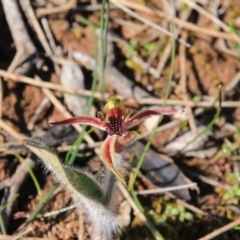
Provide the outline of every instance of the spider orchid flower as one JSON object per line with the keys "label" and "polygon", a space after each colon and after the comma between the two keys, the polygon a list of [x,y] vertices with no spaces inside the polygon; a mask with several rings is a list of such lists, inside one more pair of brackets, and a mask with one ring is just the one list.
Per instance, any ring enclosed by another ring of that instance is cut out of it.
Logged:
{"label": "spider orchid flower", "polygon": [[117,160],[117,154],[121,154],[128,146],[133,144],[137,139],[140,135],[137,131],[128,131],[130,129],[146,119],[152,116],[163,115],[169,115],[178,113],[183,112],[183,110],[161,109],[159,108],[144,110],[137,113],[131,117],[131,111],[126,109],[121,100],[114,96],[111,96],[107,102],[104,108],[105,114],[101,112],[97,113],[98,118],[89,116],[79,116],[68,119],[61,121],[49,123],[52,125],[77,124],[87,125],[95,127],[105,131],[109,134],[103,143],[100,149],[100,155],[101,159],[104,163],[121,182],[126,186],[125,180],[120,171],[119,172],[120,167]]}

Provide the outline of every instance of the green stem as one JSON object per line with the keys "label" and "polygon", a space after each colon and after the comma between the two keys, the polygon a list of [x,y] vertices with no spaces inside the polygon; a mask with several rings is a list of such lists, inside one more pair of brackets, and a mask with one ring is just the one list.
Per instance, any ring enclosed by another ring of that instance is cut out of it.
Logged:
{"label": "green stem", "polygon": [[[162,119],[162,117],[159,117],[159,119],[156,125],[153,129],[153,130],[145,147],[137,165],[134,172],[133,176],[130,180],[129,187],[131,189],[133,189],[133,187],[139,172],[144,160],[149,149],[151,145],[151,143],[154,137],[158,126]],[[174,38],[172,38],[172,45],[171,64],[170,71],[169,75],[168,80],[166,93],[164,99],[163,108],[166,104],[166,102],[170,93],[171,89],[171,84],[173,77],[174,65],[176,46]]]}
{"label": "green stem", "polygon": [[22,230],[20,231],[23,231],[28,225],[30,223],[36,218],[37,218],[37,216],[43,208],[44,208],[51,198],[55,190],[58,188],[59,184],[55,184],[48,192],[47,194],[38,205],[36,209],[35,210],[26,221]]}
{"label": "green stem", "polygon": [[[40,185],[34,173],[31,168],[27,165],[26,166],[27,168],[30,176],[32,179],[38,193],[38,195],[42,196],[41,195],[41,193],[42,193]],[[18,157],[18,159],[21,163],[25,162],[25,159],[18,154],[14,154],[17,159]]]}
{"label": "green stem", "polygon": [[101,83],[100,87],[102,96],[102,99],[104,99],[105,87],[104,89],[105,77],[106,60],[107,54],[107,36],[109,19],[110,9],[108,0],[104,0],[102,1],[101,16],[101,56]]}
{"label": "green stem", "polygon": [[0,211],[0,225],[1,233],[4,235],[8,234],[7,233],[5,226],[5,224],[3,220],[2,214]]}
{"label": "green stem", "polygon": [[13,203],[19,195],[20,194],[15,194],[17,195],[14,195],[12,199],[6,204],[5,205],[0,207],[0,228],[3,235],[6,235],[7,233],[7,232],[4,221],[2,215],[2,213],[3,209],[4,209],[8,206],[12,204],[13,204]]}
{"label": "green stem", "polygon": [[138,208],[144,215],[146,219],[147,224],[149,228],[154,236],[156,240],[164,240],[164,238],[159,232],[156,228],[154,224],[153,225],[152,221],[144,209],[139,200],[137,196],[135,191],[133,190],[131,190],[131,193],[132,197],[136,204]]}
{"label": "green stem", "polygon": [[212,120],[207,126],[204,130],[203,130],[196,136],[185,145],[181,151],[182,152],[191,144],[204,134],[210,130],[211,130],[211,129],[219,117],[221,113],[221,109],[219,107],[216,112],[213,119]]}
{"label": "green stem", "polygon": [[[94,98],[93,94],[96,90],[97,82],[98,60],[97,62],[98,50],[97,43],[96,28],[94,24],[88,20],[84,18],[80,18],[79,21],[89,26],[93,29],[94,35],[94,57],[96,62],[95,63],[93,77],[93,81],[91,87],[91,91],[92,93],[90,97],[89,96],[87,112],[86,114],[89,115],[90,110],[92,105],[93,105]],[[88,132],[86,133],[86,126],[84,126],[82,127],[82,131],[73,145],[75,147],[73,151],[72,148],[69,150],[66,156],[66,160],[67,164],[71,165],[75,163],[74,162],[77,156],[80,144],[82,143],[85,134],[86,134],[91,132]]]}

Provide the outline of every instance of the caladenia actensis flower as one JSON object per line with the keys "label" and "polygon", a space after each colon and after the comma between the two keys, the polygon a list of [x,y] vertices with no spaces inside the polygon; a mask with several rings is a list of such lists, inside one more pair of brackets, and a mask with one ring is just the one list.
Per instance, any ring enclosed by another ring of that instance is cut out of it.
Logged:
{"label": "caladenia actensis flower", "polygon": [[103,162],[122,183],[126,186],[125,180],[121,172],[121,167],[118,160],[117,156],[121,156],[121,155],[126,148],[131,145],[140,137],[140,133],[136,131],[130,131],[131,127],[132,128],[144,120],[153,116],[177,114],[175,113],[183,112],[183,110],[164,109],[157,108],[140,111],[131,117],[131,111],[126,109],[121,100],[112,95],[107,102],[104,108],[105,114],[101,112],[97,113],[98,118],[89,116],[79,116],[68,119],[62,121],[49,123],[52,125],[75,124],[79,124],[92,126],[98,128],[107,132],[108,134],[100,149],[100,157]]}

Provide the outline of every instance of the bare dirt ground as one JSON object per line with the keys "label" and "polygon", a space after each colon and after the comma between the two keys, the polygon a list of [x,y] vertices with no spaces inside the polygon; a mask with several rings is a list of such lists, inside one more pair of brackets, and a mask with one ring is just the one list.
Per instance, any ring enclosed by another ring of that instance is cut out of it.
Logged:
{"label": "bare dirt ground", "polygon": [[[121,235],[115,239],[158,239],[149,226],[149,220],[166,239],[239,239],[240,197],[239,149],[240,139],[240,84],[240,4],[239,0],[199,1],[193,5],[187,1],[110,1],[108,46],[112,46],[108,53],[107,73],[104,86],[106,97],[116,94],[123,97],[125,105],[135,113],[140,109],[161,106],[166,92],[171,68],[172,38],[158,30],[159,25],[176,36],[173,77],[170,94],[166,103],[167,108],[185,109],[185,114],[164,118],[153,139],[151,149],[134,186],[136,192],[143,190],[184,185],[193,182],[197,183],[197,187],[176,191],[172,194],[166,193],[138,195],[143,208],[144,218],[130,197],[126,199],[127,190],[118,190],[115,197],[116,216],[123,229]],[[71,209],[48,216],[43,215],[71,206],[72,202],[70,194],[60,185],[56,187],[45,204],[44,198],[56,185],[52,177],[45,173],[39,159],[18,141],[23,137],[39,137],[46,145],[56,148],[62,160],[78,136],[77,130],[71,127],[51,127],[48,122],[61,120],[76,114],[66,103],[64,91],[48,86],[34,86],[41,78],[44,83],[62,84],[60,78],[64,61],[73,59],[83,71],[85,89],[76,89],[75,85],[65,86],[81,92],[85,97],[90,95],[94,69],[82,58],[75,60],[74,53],[80,53],[93,58],[98,37],[94,37],[94,29],[100,28],[101,4],[97,1],[23,1],[17,6],[24,22],[28,36],[35,49],[31,52],[26,42],[16,43],[22,37],[11,34],[18,19],[3,7],[6,2],[2,0],[0,12],[0,99],[1,105],[0,118],[0,219],[1,239],[89,239],[93,228],[85,219],[82,209]],[[85,146],[75,160],[75,165],[81,168],[90,167],[94,174],[101,169],[102,163],[93,149]],[[153,122],[143,122],[138,128],[149,133],[136,147],[141,152],[152,131]],[[29,170],[18,171],[23,164],[21,159],[28,160],[42,192],[38,193],[32,179],[29,175]],[[101,110],[104,102],[100,95],[95,97],[90,113],[94,117],[96,110]],[[89,134],[96,144],[106,137],[99,131],[95,131]],[[222,94],[221,113],[215,118],[220,100],[213,101]],[[99,75],[95,93],[101,93],[101,83]],[[171,165],[165,174],[160,165],[166,163]],[[143,20],[129,14],[126,8],[141,16]],[[32,214],[39,206],[42,210],[31,220]],[[26,83],[20,76],[27,76],[32,82]],[[14,23],[10,26],[7,20],[11,15]],[[174,179],[170,177],[176,171],[180,175]],[[154,169],[155,160],[161,164]],[[135,150],[128,150],[127,158]],[[189,46],[178,41],[180,39],[189,44]],[[86,107],[87,101],[78,105]],[[220,84],[223,92],[218,93]],[[126,6],[123,11],[120,6]],[[142,90],[136,90],[135,85]],[[78,98],[79,102],[85,98]],[[184,148],[191,141],[189,147]]]}

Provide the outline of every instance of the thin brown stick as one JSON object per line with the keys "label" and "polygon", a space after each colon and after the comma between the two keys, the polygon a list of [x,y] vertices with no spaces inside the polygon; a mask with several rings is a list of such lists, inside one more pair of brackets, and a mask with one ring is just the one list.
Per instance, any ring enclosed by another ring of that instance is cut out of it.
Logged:
{"label": "thin brown stick", "polygon": [[79,206],[78,209],[78,221],[79,225],[78,223],[79,228],[78,233],[78,239],[84,239],[84,213],[82,207]]}
{"label": "thin brown stick", "polygon": [[[31,78],[16,74],[12,73],[8,73],[7,71],[1,70],[0,71],[0,75],[8,80],[10,79],[11,80],[28,84],[38,87],[51,89],[72,94],[78,94],[82,96],[88,97],[92,95],[93,95],[93,97],[99,100],[102,100],[102,96],[101,93],[96,92],[92,93],[91,91],[87,90],[80,90],[69,88],[67,88],[61,85],[42,81],[38,82]],[[197,102],[189,101],[185,102],[181,100],[173,100],[169,99],[167,102],[168,107],[169,106],[180,106],[201,107],[209,108],[210,106],[218,107],[218,103],[214,104],[213,106],[211,101],[205,101]],[[154,105],[161,105],[165,102],[164,101],[163,99],[149,98],[142,98],[137,100],[139,104]],[[222,105],[223,108],[227,108],[240,107],[240,102],[238,101],[224,101],[223,100]],[[104,94],[104,100],[107,100],[110,96],[109,94]],[[121,99],[125,99],[123,96],[119,95],[116,96]],[[133,100],[131,99],[127,99],[131,102]],[[124,102],[127,104],[128,101]]]}
{"label": "thin brown stick", "polygon": [[39,116],[43,111],[49,102],[48,98],[45,97],[41,102],[35,111],[33,115],[30,119],[27,125],[28,130],[32,131],[34,127],[35,122],[36,122],[39,117]]}
{"label": "thin brown stick", "polygon": [[198,185],[195,183],[189,183],[191,184],[179,185],[180,186],[166,187],[162,188],[150,189],[138,191],[137,194],[142,195],[156,194],[165,193],[171,191],[173,191],[181,189],[196,187]]}
{"label": "thin brown stick", "polygon": [[[53,54],[57,55],[56,52],[56,46],[55,41],[50,28],[48,22],[46,18],[42,18],[41,21],[42,25],[49,42],[49,48],[52,49]],[[61,70],[58,64],[54,62],[54,66],[55,70],[58,75],[60,74]],[[45,43],[48,44],[48,42]],[[48,55],[50,55],[49,53]]]}
{"label": "thin brown stick", "polygon": [[[169,40],[165,48],[164,49],[163,53],[159,62],[157,66],[157,68],[159,76],[160,77],[163,70],[165,66],[168,59],[169,59],[172,49],[172,41]],[[188,18],[191,13],[191,11],[189,10],[185,12],[182,16],[183,20],[189,19]],[[175,29],[174,33],[178,37],[181,32],[181,28],[176,28],[176,31]]]}
{"label": "thin brown stick", "polygon": [[157,66],[158,77],[160,77],[170,55],[172,48],[172,42],[170,38],[165,48],[164,49],[163,54],[162,52],[161,58]]}
{"label": "thin brown stick", "polygon": [[[28,168],[30,168],[34,167],[35,163],[35,162],[30,159],[28,159],[22,163],[11,178],[11,186],[9,190],[10,191],[6,191],[2,200],[2,205],[5,205],[10,201],[15,198],[16,194],[18,193],[22,183],[23,183],[26,178],[28,174]],[[17,133],[14,129],[9,126],[1,119],[0,120],[0,128],[4,129],[8,133],[19,141],[25,137],[24,135]],[[8,228],[10,217],[12,213],[13,206],[13,202],[12,204],[8,204],[6,208],[4,208],[2,212],[3,218],[6,228]]]}
{"label": "thin brown stick", "polygon": [[[176,200],[177,203],[182,205],[187,209],[188,209],[197,214],[204,216],[208,216],[210,215],[206,212],[205,212],[198,208],[190,204],[189,204],[182,200],[178,198],[170,192],[165,192],[166,195]],[[153,185],[151,181],[148,179],[140,172],[139,175],[141,178]],[[193,187],[197,188],[196,185],[193,185]]]}
{"label": "thin brown stick", "polygon": [[[155,235],[153,231],[152,233],[152,230],[148,223],[148,222],[145,216],[144,215],[139,209],[133,200],[131,196],[125,187],[119,182],[117,182],[117,185],[119,189],[122,193],[125,198],[128,202],[132,208],[135,215],[136,216],[142,221],[144,222],[153,235],[154,237]],[[158,240],[157,237],[156,239]]]}
{"label": "thin brown stick", "polygon": [[[49,89],[43,88],[42,90],[44,93],[48,98],[53,105],[67,118],[69,118],[73,117],[66,109],[61,103],[53,94]],[[94,144],[94,142],[90,136],[88,135],[84,135],[84,139],[90,144]],[[74,123],[73,127],[79,132],[82,132],[82,127],[79,125],[75,125]],[[36,77],[36,81],[40,83],[42,80],[38,77]]]}
{"label": "thin brown stick", "polygon": [[[19,238],[14,237],[16,236],[5,235],[1,235],[0,233],[0,240],[16,240],[20,239],[23,240],[49,240],[49,238],[45,238],[31,237],[23,237],[19,236]],[[30,232],[32,229],[33,228],[30,228]],[[24,233],[26,233],[25,231]]]}
{"label": "thin brown stick", "polygon": [[22,59],[24,55],[24,49],[21,49],[17,50],[17,51],[10,65],[7,70],[9,72],[14,72],[14,71],[21,62]]}
{"label": "thin brown stick", "polygon": [[51,49],[49,46],[45,36],[40,26],[33,10],[31,4],[29,0],[21,0],[20,2],[23,8],[26,12],[30,22],[33,26],[37,34],[39,39],[43,46],[45,51],[48,53],[46,54],[52,54],[52,50]]}
{"label": "thin brown stick", "polygon": [[[168,36],[175,38],[174,34],[161,27],[158,25],[147,19],[132,11],[121,3],[121,1],[115,0],[110,0],[110,2],[111,2],[118,7],[128,14],[148,25],[157,30],[167,35]],[[188,48],[190,45],[190,44],[186,42],[181,39],[175,39],[177,40],[181,43],[187,46]]]}
{"label": "thin brown stick", "polygon": [[[48,82],[42,82],[44,81],[38,82],[31,78],[16,74],[7,72],[8,71],[0,70],[0,75],[5,78],[8,78],[14,81],[29,84],[34,86],[46,88],[63,92],[66,92],[72,94],[78,94],[82,96],[86,96],[87,97],[92,95],[93,94],[91,91],[85,90],[80,90],[69,88],[67,88],[61,85]],[[94,93],[94,97],[100,100],[102,97],[100,93]],[[109,94],[105,94],[105,98],[107,99],[110,95]]]}
{"label": "thin brown stick", "polygon": [[24,21],[23,21],[18,5],[18,1],[14,0],[2,0],[2,3],[6,17],[14,42],[17,50],[23,50],[25,57],[30,55],[34,53],[36,49],[31,40],[27,32]]}
{"label": "thin brown stick", "polygon": [[[187,92],[187,80],[186,61],[186,48],[184,45],[180,45],[179,47],[180,65],[180,71],[181,75],[180,80],[180,84],[183,95],[183,99],[186,103],[187,102],[189,98]],[[197,133],[197,129],[194,115],[191,107],[187,105],[186,107],[186,111],[188,115],[188,119],[190,128],[192,132],[196,134]],[[186,31],[183,31],[182,36],[183,39],[187,39],[188,34],[187,33]]]}
{"label": "thin brown stick", "polygon": [[56,54],[56,46],[53,35],[52,34],[51,30],[49,26],[48,21],[46,18],[41,18],[41,22],[44,30],[48,39],[49,43],[49,45],[51,48],[53,53]]}
{"label": "thin brown stick", "polygon": [[240,218],[237,219],[230,223],[214,231],[199,239],[200,240],[208,240],[212,239],[217,236],[218,236],[227,231],[228,231],[233,228],[239,225],[240,225]]}
{"label": "thin brown stick", "polygon": [[70,0],[72,1],[66,1],[68,2],[64,5],[58,7],[48,8],[41,8],[36,11],[36,16],[39,18],[45,15],[55,14],[62,13],[66,12],[75,7],[76,1],[74,0]]}
{"label": "thin brown stick", "polygon": [[[210,12],[207,11],[200,6],[195,3],[194,1],[190,0],[180,0],[185,3],[189,6],[197,11],[209,19],[217,25],[219,26],[225,31],[229,33],[231,33],[231,31],[229,27],[230,26],[228,26],[218,18],[210,13]],[[239,42],[240,40],[240,38],[234,33],[232,33]]]}
{"label": "thin brown stick", "polygon": [[188,203],[180,199],[176,199],[176,198],[173,194],[169,193],[166,194],[173,198],[177,200],[176,201],[177,203],[182,205],[187,209],[197,214],[199,214],[203,216],[209,216],[210,214]]}
{"label": "thin brown stick", "polygon": [[196,26],[196,25],[186,21],[184,21],[176,17],[170,15],[158,10],[153,10],[145,6],[132,2],[125,0],[117,0],[123,5],[135,10],[144,12],[145,13],[158,16],[176,24],[176,25],[185,29],[188,30],[198,33],[204,34],[217,38],[222,38],[226,40],[229,40],[234,41],[240,43],[239,37],[232,33],[224,33],[217,31],[200,27]]}

